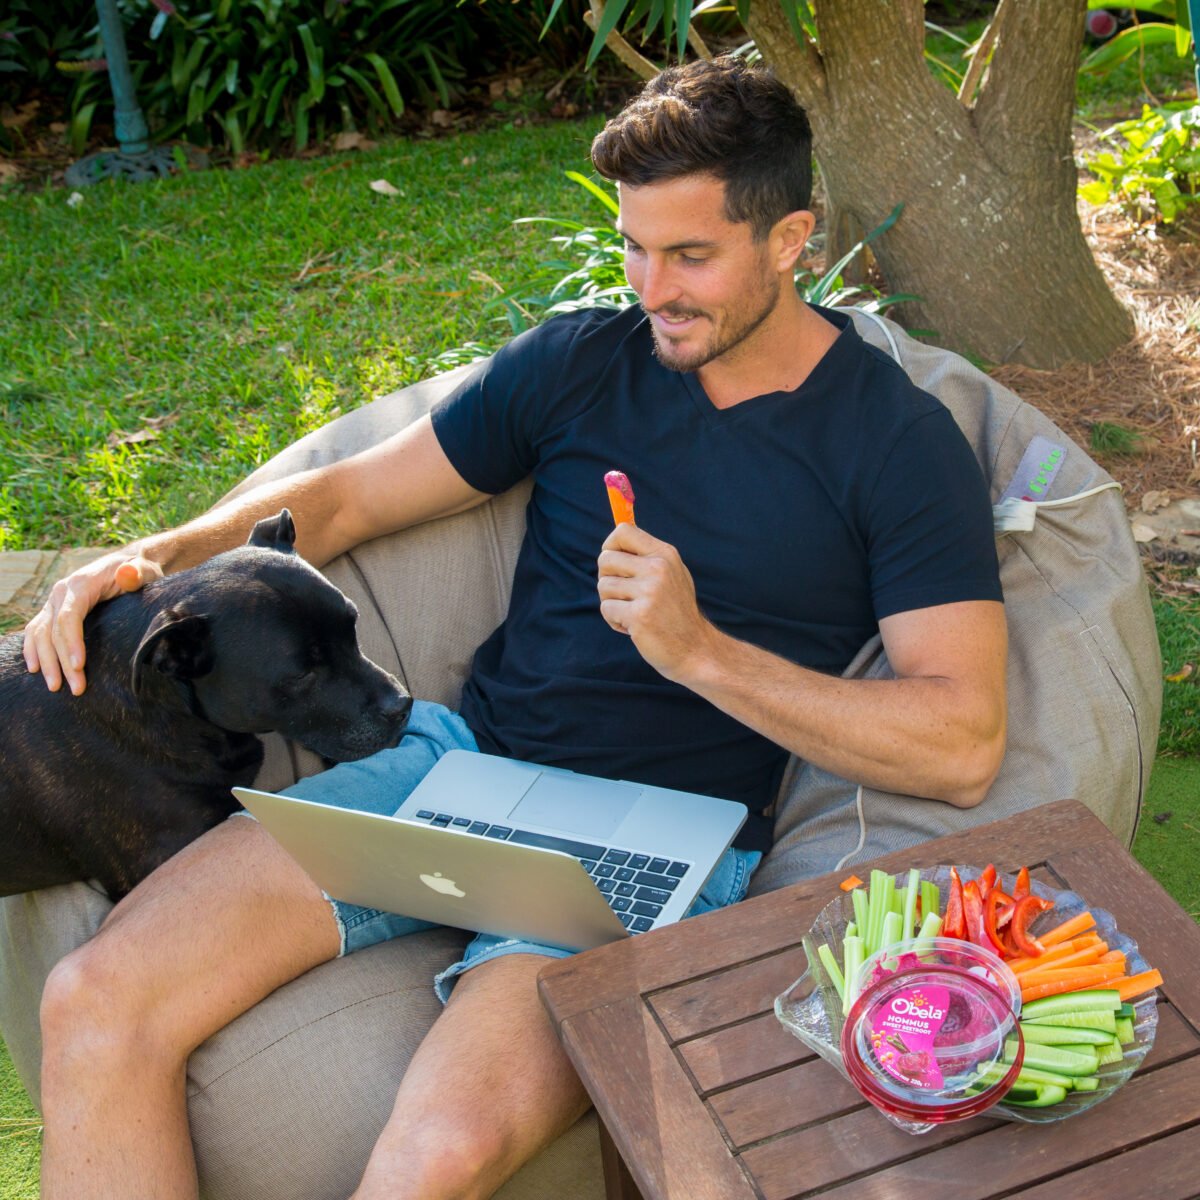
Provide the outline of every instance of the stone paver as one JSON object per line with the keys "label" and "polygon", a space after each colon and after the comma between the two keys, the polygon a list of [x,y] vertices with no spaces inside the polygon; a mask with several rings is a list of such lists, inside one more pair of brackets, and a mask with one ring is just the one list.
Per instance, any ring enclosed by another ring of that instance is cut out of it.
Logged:
{"label": "stone paver", "polygon": [[108,552],[111,548],[84,547],[53,551],[32,550],[0,553],[0,623],[9,624],[14,621],[23,622],[40,607],[54,582],[63,576]]}

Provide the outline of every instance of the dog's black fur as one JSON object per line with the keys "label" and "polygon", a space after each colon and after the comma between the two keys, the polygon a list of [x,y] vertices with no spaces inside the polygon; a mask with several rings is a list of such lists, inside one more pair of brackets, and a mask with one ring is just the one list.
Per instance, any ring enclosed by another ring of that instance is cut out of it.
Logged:
{"label": "dog's black fur", "polygon": [[229,789],[252,783],[264,756],[257,734],[275,730],[335,762],[360,758],[398,743],[412,703],[395,678],[364,658],[357,646],[354,605],[293,551],[295,528],[287,510],[256,525],[247,545],[98,606],[85,620],[88,686],[81,696],[48,691],[42,678],[26,670],[19,634],[0,639],[0,896],[78,880],[96,880],[116,900],[180,848],[239,808]]}

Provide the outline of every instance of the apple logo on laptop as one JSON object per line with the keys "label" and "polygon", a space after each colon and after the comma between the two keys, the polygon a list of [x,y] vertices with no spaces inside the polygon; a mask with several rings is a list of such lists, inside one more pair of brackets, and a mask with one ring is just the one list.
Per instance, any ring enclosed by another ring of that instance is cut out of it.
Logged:
{"label": "apple logo on laptop", "polygon": [[432,875],[426,874],[419,874],[420,881],[436,892],[457,897],[463,897],[467,894],[458,887],[453,880],[443,877],[440,872],[436,872]]}

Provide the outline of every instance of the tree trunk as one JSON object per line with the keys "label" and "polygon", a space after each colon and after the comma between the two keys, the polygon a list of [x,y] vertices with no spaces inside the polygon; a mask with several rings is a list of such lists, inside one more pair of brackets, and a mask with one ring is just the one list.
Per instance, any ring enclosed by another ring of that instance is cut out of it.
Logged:
{"label": "tree trunk", "polygon": [[778,0],[755,0],[746,23],[764,58],[805,104],[813,126],[816,154],[833,210],[869,231],[903,201],[903,216],[872,247],[892,291],[913,293],[922,299],[899,310],[906,325],[934,330],[939,342],[996,363],[1014,361],[1044,368],[1103,357],[1132,336],[1132,320],[1112,295],[1090,252],[1078,220],[1071,135],[1075,74],[1081,48],[1086,0],[1001,0],[996,17],[997,47],[975,106],[968,108],[930,74],[923,60],[923,0],[823,0],[817,7],[819,47],[797,43]]}

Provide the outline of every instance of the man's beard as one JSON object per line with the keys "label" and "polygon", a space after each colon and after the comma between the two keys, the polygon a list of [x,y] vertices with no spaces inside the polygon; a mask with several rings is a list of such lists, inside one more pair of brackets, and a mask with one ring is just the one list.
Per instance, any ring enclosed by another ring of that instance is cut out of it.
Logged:
{"label": "man's beard", "polygon": [[773,288],[769,281],[756,296],[761,302],[736,324],[717,325],[708,314],[700,310],[677,309],[667,306],[656,311],[661,315],[676,318],[700,317],[708,320],[712,328],[707,342],[698,348],[685,352],[674,349],[669,338],[661,334],[652,321],[651,328],[654,354],[663,366],[678,372],[688,372],[697,370],[713,360],[729,352],[749,337],[773,312],[779,300],[780,286],[776,279]]}

